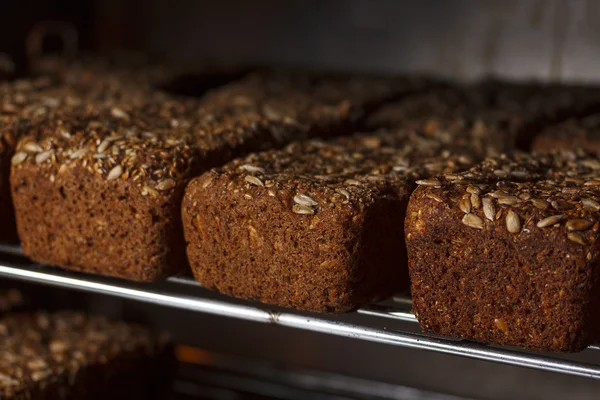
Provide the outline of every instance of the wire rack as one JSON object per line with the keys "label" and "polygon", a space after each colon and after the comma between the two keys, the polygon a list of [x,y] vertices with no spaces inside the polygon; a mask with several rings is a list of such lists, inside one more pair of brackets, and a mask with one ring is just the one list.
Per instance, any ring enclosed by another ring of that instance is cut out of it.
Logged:
{"label": "wire rack", "polygon": [[304,313],[289,309],[279,308],[252,302],[241,301],[217,294],[202,287],[190,277],[173,277],[162,283],[144,284],[117,279],[71,272],[33,263],[23,256],[19,247],[0,245],[0,277],[113,296],[137,301],[260,323],[273,324],[292,328],[396,346],[425,350],[523,367],[591,378],[600,379],[600,347],[595,345],[576,355],[564,355],[533,352],[512,348],[486,345],[468,341],[440,337],[420,332],[415,317],[411,312],[411,301],[409,295],[399,295],[381,303],[369,305],[344,315],[335,315]]}

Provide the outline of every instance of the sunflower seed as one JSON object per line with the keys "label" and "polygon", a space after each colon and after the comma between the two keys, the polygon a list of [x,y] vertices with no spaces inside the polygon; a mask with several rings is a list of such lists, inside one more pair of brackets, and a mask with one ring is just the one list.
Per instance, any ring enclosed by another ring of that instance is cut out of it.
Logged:
{"label": "sunflower seed", "polygon": [[435,179],[424,179],[422,180],[417,180],[416,183],[417,185],[428,186],[432,186],[437,187],[441,186],[441,182],[439,180]]}
{"label": "sunflower seed", "polygon": [[264,169],[262,168],[247,164],[245,164],[238,167],[240,168],[247,171],[248,172],[255,172],[264,173]]}
{"label": "sunflower seed", "polygon": [[51,151],[47,151],[39,153],[38,153],[35,158],[35,160],[36,164],[40,164],[46,161],[52,156],[53,152]]}
{"label": "sunflower seed", "polygon": [[293,197],[294,202],[300,205],[307,206],[309,206],[307,207],[319,205],[318,204],[315,200],[308,196],[303,194],[298,193]]}
{"label": "sunflower seed", "polygon": [[107,179],[110,180],[115,180],[119,178],[122,175],[123,171],[122,167],[119,165],[118,165],[113,168],[112,168],[108,174]]}
{"label": "sunflower seed", "polygon": [[584,208],[585,209],[589,211],[599,211],[600,209],[600,203],[592,199],[588,198],[583,198],[581,201]]}
{"label": "sunflower seed", "polygon": [[115,107],[114,106],[111,110],[111,115],[116,118],[123,119],[128,119],[129,117],[129,116],[126,112],[119,108]]}
{"label": "sunflower seed", "polygon": [[496,212],[495,207],[493,201],[493,199],[484,197],[482,200],[483,204],[483,211],[486,218],[491,221],[494,221],[495,214]]}
{"label": "sunflower seed", "polygon": [[82,148],[75,151],[70,155],[70,159],[77,159],[82,157],[86,154],[88,150],[86,148]]}
{"label": "sunflower seed", "polygon": [[473,193],[472,193],[470,197],[470,200],[472,208],[477,209],[481,206],[481,200],[479,196],[477,194]]}
{"label": "sunflower seed", "polygon": [[554,215],[543,219],[538,222],[536,226],[539,228],[543,228],[548,227],[554,225],[560,221],[564,218],[564,214],[557,214],[559,215]]}
{"label": "sunflower seed", "polygon": [[530,200],[532,196],[530,193],[523,193],[518,196],[521,200],[526,201]]}
{"label": "sunflower seed", "polygon": [[498,198],[510,196],[510,195],[505,192],[501,191],[496,191],[489,193],[489,197],[490,196],[494,198]]}
{"label": "sunflower seed", "polygon": [[519,217],[518,214],[511,210],[508,210],[508,212],[506,218],[506,224],[507,230],[511,233],[519,233],[521,229],[521,222]]}
{"label": "sunflower seed", "polygon": [[13,165],[18,165],[25,161],[27,159],[28,155],[27,153],[23,152],[16,152],[12,158],[11,163]]}
{"label": "sunflower seed", "polygon": [[27,367],[33,370],[37,370],[42,369],[47,367],[47,363],[42,359],[32,359],[27,362]]}
{"label": "sunflower seed", "polygon": [[254,176],[248,175],[246,175],[244,179],[247,182],[254,185],[259,186],[264,186],[264,183],[258,178]]}
{"label": "sunflower seed", "polygon": [[34,142],[29,142],[23,145],[23,150],[28,151],[26,152],[38,153],[43,151],[42,147],[38,144]]}
{"label": "sunflower seed", "polygon": [[350,198],[350,193],[346,190],[342,188],[338,188],[337,187],[336,192],[346,197],[347,200],[351,199]]}
{"label": "sunflower seed", "polygon": [[567,201],[560,199],[556,200],[551,201],[551,203],[552,207],[559,211],[568,210],[569,210],[575,207],[573,204],[567,202]]}
{"label": "sunflower seed", "polygon": [[579,234],[573,232],[569,232],[571,233],[568,233],[567,238],[571,241],[577,243],[581,245],[587,245],[586,240]]}
{"label": "sunflower seed", "polygon": [[471,203],[468,198],[463,198],[458,202],[458,206],[461,211],[466,214],[469,214],[471,210]]}
{"label": "sunflower seed", "polygon": [[358,186],[362,184],[358,181],[353,179],[348,179],[343,183],[350,185]]}
{"label": "sunflower seed", "polygon": [[146,186],[144,186],[141,193],[144,197],[145,196],[149,195],[154,198],[158,198],[159,194],[160,193],[156,190],[150,187]]}
{"label": "sunflower seed", "polygon": [[175,180],[171,179],[167,179],[163,180],[156,185],[155,188],[156,189],[160,191],[165,191],[173,188],[177,185],[176,184]]}
{"label": "sunflower seed", "polygon": [[466,189],[467,192],[471,194],[481,195],[481,190],[479,187],[472,185],[468,185]]}
{"label": "sunflower seed", "polygon": [[111,141],[107,140],[105,140],[101,142],[97,149],[97,153],[104,153],[104,152],[108,147],[111,143]]}
{"label": "sunflower seed", "polygon": [[580,231],[585,230],[589,228],[594,224],[590,221],[585,219],[572,219],[568,221],[567,220],[566,226],[569,231]]}
{"label": "sunflower seed", "polygon": [[443,199],[437,195],[433,193],[429,193],[425,195],[427,196],[426,197],[436,201],[439,202],[443,202]]}
{"label": "sunflower seed", "polygon": [[31,373],[31,379],[35,382],[42,381],[40,380],[44,379],[52,374],[50,370],[39,370]]}
{"label": "sunflower seed", "polygon": [[543,210],[547,209],[550,205],[547,201],[540,199],[534,198],[530,200],[531,202],[535,207]]}
{"label": "sunflower seed", "polygon": [[510,195],[506,196],[503,196],[498,198],[498,203],[502,205],[514,205],[522,201],[518,198],[518,197]]}
{"label": "sunflower seed", "polygon": [[292,211],[297,214],[312,215],[314,214],[314,209],[311,207],[306,206],[298,204],[294,204],[292,208]]}
{"label": "sunflower seed", "polygon": [[472,228],[480,229],[484,229],[484,223],[482,219],[478,216],[474,214],[465,214],[462,219],[463,224]]}

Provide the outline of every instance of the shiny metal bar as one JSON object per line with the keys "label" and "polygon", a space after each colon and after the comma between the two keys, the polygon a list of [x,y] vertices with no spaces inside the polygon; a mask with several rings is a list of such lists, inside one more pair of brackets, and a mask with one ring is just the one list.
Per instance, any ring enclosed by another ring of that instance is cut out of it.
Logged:
{"label": "shiny metal bar", "polygon": [[[0,255],[0,276],[70,289],[103,294],[154,304],[244,320],[267,323],[315,332],[385,344],[426,350],[517,366],[600,379],[600,365],[593,365],[530,352],[487,346],[482,344],[435,337],[424,334],[387,330],[382,327],[355,324],[343,321],[329,319],[326,315],[317,317],[292,311],[278,312],[269,310],[267,306],[256,306],[206,298],[203,289],[193,296],[180,294],[176,291],[158,290],[156,285],[135,283],[122,280],[90,275],[79,274],[34,264],[17,266],[3,260]],[[414,315],[410,314],[408,304],[399,307],[373,305],[359,309],[359,313],[376,317],[382,317],[377,324],[384,322],[384,317],[414,322]],[[171,278],[170,282],[175,283],[197,285],[188,278]]]}

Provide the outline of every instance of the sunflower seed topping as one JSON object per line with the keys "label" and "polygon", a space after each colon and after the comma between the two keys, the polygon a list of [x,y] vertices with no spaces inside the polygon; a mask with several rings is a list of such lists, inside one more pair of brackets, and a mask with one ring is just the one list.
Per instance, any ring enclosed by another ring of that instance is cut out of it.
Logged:
{"label": "sunflower seed topping", "polygon": [[416,183],[417,185],[428,186],[439,187],[441,186],[441,182],[439,180],[435,179],[424,179],[420,180],[417,180]]}
{"label": "sunflower seed topping", "polygon": [[581,201],[584,208],[585,209],[589,211],[596,211],[594,212],[600,211],[600,203],[590,198],[583,198]]}
{"label": "sunflower seed topping", "polygon": [[48,160],[52,156],[53,152],[51,151],[46,151],[36,154],[35,159],[36,164],[40,164]]}
{"label": "sunflower seed topping", "polygon": [[471,203],[469,199],[467,198],[461,198],[463,199],[459,200],[458,205],[459,208],[463,213],[468,214],[471,212]]}
{"label": "sunflower seed topping", "polygon": [[292,208],[292,211],[297,214],[309,215],[313,215],[315,212],[313,208],[308,206],[298,204],[294,204]]}
{"label": "sunflower seed topping", "polygon": [[113,168],[112,168],[108,174],[107,179],[110,180],[115,180],[121,177],[123,170],[121,166],[119,165],[118,165]]}
{"label": "sunflower seed topping", "polygon": [[176,186],[176,184],[175,180],[171,179],[165,179],[158,183],[155,187],[157,190],[162,191],[170,190]]}
{"label": "sunflower seed topping", "polygon": [[511,233],[519,233],[521,230],[521,222],[519,217],[517,213],[512,210],[508,210],[508,212],[506,218],[506,224],[507,230]]}
{"label": "sunflower seed topping", "polygon": [[244,179],[247,182],[253,185],[260,186],[264,186],[264,183],[258,178],[254,176],[250,175],[246,175]]}
{"label": "sunflower seed topping", "polygon": [[472,193],[470,197],[470,199],[471,205],[473,209],[478,209],[481,205],[481,200],[478,194]]}
{"label": "sunflower seed topping", "polygon": [[467,226],[472,228],[479,229],[484,229],[484,223],[482,219],[478,216],[474,214],[465,214],[462,219],[462,223]]}
{"label": "sunflower seed topping", "polygon": [[245,165],[241,165],[240,168],[248,172],[253,172],[264,173],[264,169],[262,168],[247,164],[243,164]]}
{"label": "sunflower seed topping", "polygon": [[309,207],[318,205],[318,204],[315,200],[308,196],[307,195],[299,193],[295,195],[293,199],[295,203],[305,206]]}
{"label": "sunflower seed topping", "polygon": [[493,201],[493,199],[486,197],[485,196],[482,200],[483,206],[483,211],[486,218],[491,221],[494,221],[495,216],[496,212],[495,207]]}
{"label": "sunflower seed topping", "polygon": [[567,221],[566,226],[569,231],[581,231],[586,230],[592,226],[594,224],[590,221],[585,219],[572,219]]}
{"label": "sunflower seed topping", "polygon": [[23,152],[18,152],[14,154],[11,161],[11,164],[15,166],[20,164],[24,162],[27,159],[28,155],[27,153]]}
{"label": "sunflower seed topping", "polygon": [[587,243],[585,239],[579,234],[574,232],[570,232],[567,234],[567,238],[571,241],[581,245],[587,245]]}
{"label": "sunflower seed topping", "polygon": [[23,145],[23,150],[24,150],[31,153],[38,153],[43,151],[42,147],[38,144],[33,142],[28,142]]}
{"label": "sunflower seed topping", "polygon": [[539,221],[536,226],[539,228],[544,228],[552,226],[561,221],[565,216],[562,214],[557,214],[559,215],[555,215],[548,217],[547,217]]}

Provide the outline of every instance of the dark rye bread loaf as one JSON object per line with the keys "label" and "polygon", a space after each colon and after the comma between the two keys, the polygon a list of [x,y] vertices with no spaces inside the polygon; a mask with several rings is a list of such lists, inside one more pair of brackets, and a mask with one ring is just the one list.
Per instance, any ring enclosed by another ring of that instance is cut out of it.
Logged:
{"label": "dark rye bread loaf", "polygon": [[72,312],[61,312],[53,314],[39,312],[30,314],[8,314],[0,319],[0,398],[8,400],[43,399],[85,400],[92,399],[161,399],[169,385],[172,366],[172,355],[165,339],[158,337],[141,327],[120,322],[110,322],[100,317],[94,317]]}
{"label": "dark rye bread loaf", "polygon": [[472,86],[460,86],[440,88],[415,96],[407,97],[382,107],[368,118],[367,124],[371,129],[381,127],[388,128],[419,127],[431,132],[440,132],[456,141],[471,142],[480,150],[491,155],[497,155],[501,152],[518,148],[527,149],[537,133],[546,126],[571,117],[586,115],[600,107],[600,89],[584,87],[485,81]]}
{"label": "dark rye bread loaf", "polygon": [[583,118],[576,118],[570,119],[559,124],[549,126],[540,132],[533,140],[531,147],[533,151],[572,150],[580,148],[596,153],[600,153],[600,114],[593,114]]}
{"label": "dark rye bread loaf", "polygon": [[313,311],[343,312],[370,301],[378,300],[408,286],[405,250],[403,244],[403,222],[406,204],[416,179],[444,171],[448,172],[468,167],[472,163],[468,157],[455,155],[438,142],[424,138],[413,132],[396,132],[368,136],[344,138],[330,142],[312,141],[292,144],[284,149],[254,154],[213,170],[191,181],[186,190],[182,210],[188,257],[195,277],[202,285],[232,296]]}
{"label": "dark rye bread loaf", "polygon": [[599,339],[600,323],[596,315],[600,300],[599,238],[600,204],[600,164],[595,157],[574,153],[529,155],[518,153],[489,159],[468,172],[443,176],[426,181],[413,192],[409,202],[405,226],[412,288],[413,307],[423,330],[443,335],[549,351],[579,351]]}
{"label": "dark rye bread loaf", "polygon": [[[70,92],[66,87],[62,91],[54,86],[51,80],[44,78],[32,80],[21,80],[0,85],[0,222],[0,242],[16,242],[17,238],[14,217],[14,213],[10,193],[10,187],[9,180],[11,159],[16,147],[17,142],[30,121],[41,119],[53,110],[59,107],[69,107],[75,100],[69,96]],[[55,97],[60,92],[60,96]]]}
{"label": "dark rye bread loaf", "polygon": [[354,131],[362,124],[367,116],[384,103],[393,99],[408,97],[422,90],[442,85],[440,81],[418,77],[397,77],[385,78],[373,76],[347,75],[321,75],[306,73],[274,71],[250,74],[245,78],[208,93],[204,102],[205,107],[219,109],[228,108],[259,113],[269,120],[284,120],[299,124],[310,132],[310,136],[329,137]]}
{"label": "dark rye bread loaf", "polygon": [[513,147],[514,143],[511,126],[515,124],[514,116],[487,107],[486,102],[477,91],[459,87],[432,90],[418,95],[410,96],[382,107],[368,118],[367,125],[370,129],[386,128],[397,129],[418,129],[431,137],[449,144],[456,144],[469,145],[478,156],[494,154]]}
{"label": "dark rye bread loaf", "polygon": [[49,76],[13,81],[0,84],[0,220],[5,222],[0,228],[0,242],[17,242],[17,237],[9,184],[10,162],[18,140],[29,128],[56,112],[66,115],[68,111],[88,102],[107,103],[121,101],[131,104],[140,104],[152,97],[157,102],[166,98],[166,94],[156,91],[153,85],[161,76],[168,76],[165,71],[159,71],[152,68],[140,68],[136,70],[135,77],[133,71],[118,70],[114,71],[92,63],[55,66],[51,71],[47,70]]}
{"label": "dark rye bread loaf", "polygon": [[[349,109],[359,109],[363,101],[349,102],[340,91],[336,105],[308,96],[301,84],[275,78],[267,84],[285,88],[285,96],[279,91],[272,93],[265,87],[254,85],[250,91],[244,91],[244,101],[232,95],[232,86],[227,86],[198,102],[192,99],[178,100],[164,98],[144,104],[106,106],[94,104],[53,117],[32,127],[29,135],[21,140],[13,160],[12,189],[23,252],[35,260],[77,270],[143,281],[157,280],[182,271],[186,266],[180,207],[184,188],[189,180],[212,167],[223,164],[235,157],[267,148],[279,147],[292,141],[306,139],[318,134],[328,135],[342,133],[339,128],[350,121]],[[266,111],[258,103],[271,107]],[[239,103],[224,100],[230,97]]]}

